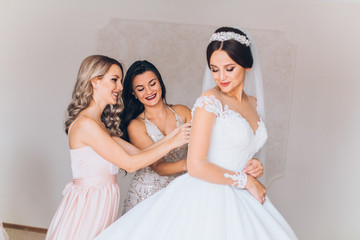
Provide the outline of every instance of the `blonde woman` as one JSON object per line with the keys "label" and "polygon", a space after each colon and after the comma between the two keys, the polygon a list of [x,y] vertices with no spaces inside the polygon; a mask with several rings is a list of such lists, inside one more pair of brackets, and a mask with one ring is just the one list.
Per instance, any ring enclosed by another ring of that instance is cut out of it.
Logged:
{"label": "blonde woman", "polygon": [[122,110],[121,98],[123,71],[122,65],[114,59],[99,55],[93,55],[84,59],[80,67],[71,102],[68,108],[68,116],[65,122],[65,131],[69,137],[69,143],[73,176],[73,181],[66,186],[63,192],[63,198],[50,225],[46,239],[68,239],[85,240],[92,239],[110,224],[117,219],[119,200],[119,188],[116,182],[116,177],[119,167],[129,172],[133,172],[154,162],[171,150],[188,142],[189,134],[189,128],[183,127],[172,132],[169,137],[159,143],[153,145],[151,150],[141,151],[130,144],[119,138],[121,134],[119,128],[120,120],[117,114]]}

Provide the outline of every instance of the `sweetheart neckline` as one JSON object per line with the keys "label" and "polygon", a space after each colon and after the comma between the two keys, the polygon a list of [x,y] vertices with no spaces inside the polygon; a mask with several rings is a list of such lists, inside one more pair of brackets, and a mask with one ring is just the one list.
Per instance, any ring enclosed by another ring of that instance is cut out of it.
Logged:
{"label": "sweetheart neckline", "polygon": [[229,108],[230,107],[226,104],[225,103],[224,108],[227,107],[227,109],[223,110],[223,113],[227,111],[230,112],[234,113],[236,117],[237,116],[241,119],[245,121],[253,134],[253,135],[257,135],[257,133],[259,130],[261,126],[259,125],[264,124],[264,123],[260,117],[258,122],[257,120],[257,127],[255,131],[253,129],[248,121],[239,113]]}

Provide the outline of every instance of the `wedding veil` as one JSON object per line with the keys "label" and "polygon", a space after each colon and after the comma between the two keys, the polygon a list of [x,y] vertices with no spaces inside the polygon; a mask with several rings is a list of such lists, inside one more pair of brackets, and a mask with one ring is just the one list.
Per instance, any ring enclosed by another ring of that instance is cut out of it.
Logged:
{"label": "wedding veil", "polygon": [[[242,30],[247,36],[251,43],[250,48],[253,58],[253,65],[251,69],[245,73],[245,79],[244,90],[246,94],[252,96],[256,97],[257,101],[257,110],[260,117],[265,122],[265,114],[264,95],[262,77],[260,63],[255,44],[249,33]],[[203,92],[216,86],[215,82],[213,78],[210,70],[208,66],[206,66],[203,83],[202,92]]]}
{"label": "wedding veil", "polygon": [[[252,96],[256,97],[257,101],[257,111],[259,116],[264,123],[265,121],[265,107],[264,96],[262,75],[261,70],[260,63],[258,55],[255,44],[250,34],[242,30],[241,31],[245,33],[250,41],[250,48],[253,58],[253,65],[251,69],[245,73],[245,77],[244,90],[246,94]],[[212,74],[208,66],[206,65],[204,76],[202,91],[203,92],[216,86],[215,82],[212,76]],[[266,168],[266,149],[264,146],[258,153],[254,156],[259,159]]]}

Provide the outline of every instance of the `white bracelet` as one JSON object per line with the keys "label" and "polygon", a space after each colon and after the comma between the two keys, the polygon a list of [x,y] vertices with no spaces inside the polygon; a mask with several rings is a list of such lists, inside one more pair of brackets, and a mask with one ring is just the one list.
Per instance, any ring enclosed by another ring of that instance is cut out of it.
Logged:
{"label": "white bracelet", "polygon": [[224,176],[226,178],[230,178],[235,181],[234,182],[232,185],[233,186],[242,189],[244,189],[246,185],[247,181],[247,174],[243,173],[240,171],[235,171],[235,173],[236,174],[232,175],[228,173],[225,173]]}

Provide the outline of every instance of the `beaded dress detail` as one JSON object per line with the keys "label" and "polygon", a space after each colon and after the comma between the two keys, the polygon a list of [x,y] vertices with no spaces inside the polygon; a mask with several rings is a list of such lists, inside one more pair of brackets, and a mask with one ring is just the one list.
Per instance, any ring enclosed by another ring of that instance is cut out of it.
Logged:
{"label": "beaded dress detail", "polygon": [[[179,173],[175,175],[171,176],[160,176],[148,166],[142,169],[138,170],[132,180],[128,191],[128,195],[124,203],[123,215],[124,214],[137,204],[150,196],[160,190],[164,188],[172,181],[177,177],[184,173]],[[169,162],[175,162],[186,158],[187,154],[187,145],[182,146],[173,150],[163,157],[164,161]],[[145,117],[144,119],[147,133],[154,142],[158,141],[164,137],[163,133],[159,130],[157,126]],[[170,107],[168,108],[175,114],[176,122],[177,127],[183,124],[181,117]]]}
{"label": "beaded dress detail", "polygon": [[[286,221],[272,204],[269,198],[262,204],[258,201],[245,189],[240,189],[233,186],[212,183],[193,177],[187,173],[173,180],[168,186],[137,205],[130,211],[115,222],[101,233],[95,240],[137,240],[141,239],[154,240],[232,240],[236,239],[253,240],[281,240],[298,239]],[[217,116],[212,130],[208,155],[208,161],[224,168],[234,171],[241,171],[247,163],[264,144],[268,136],[265,125],[262,121],[258,121],[258,129],[254,132],[249,123],[238,113],[230,109],[213,95],[198,98],[191,112],[201,108]]]}

